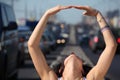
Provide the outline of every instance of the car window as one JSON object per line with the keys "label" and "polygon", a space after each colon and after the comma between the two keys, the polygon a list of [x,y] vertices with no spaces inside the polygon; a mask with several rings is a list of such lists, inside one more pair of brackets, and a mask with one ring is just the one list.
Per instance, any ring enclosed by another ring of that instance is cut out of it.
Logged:
{"label": "car window", "polygon": [[4,28],[5,26],[9,26],[8,25],[7,17],[5,13],[5,8],[3,7],[1,7],[2,15],[3,24]]}
{"label": "car window", "polygon": [[0,29],[0,39],[2,34],[1,26]]}
{"label": "car window", "polygon": [[5,9],[7,17],[9,23],[12,22],[16,22],[13,9],[11,7],[7,6],[6,5]]}
{"label": "car window", "polygon": [[2,33],[2,27],[1,29],[2,23],[2,18],[1,7],[0,10],[0,38]]}

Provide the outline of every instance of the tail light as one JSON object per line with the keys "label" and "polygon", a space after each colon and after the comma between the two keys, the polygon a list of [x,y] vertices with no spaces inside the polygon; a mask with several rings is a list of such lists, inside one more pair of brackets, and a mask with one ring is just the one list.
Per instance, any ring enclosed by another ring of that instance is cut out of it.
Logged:
{"label": "tail light", "polygon": [[118,37],[117,42],[120,43],[120,38],[119,39]]}
{"label": "tail light", "polygon": [[95,37],[94,38],[94,42],[96,42],[96,44],[99,40],[97,36]]}

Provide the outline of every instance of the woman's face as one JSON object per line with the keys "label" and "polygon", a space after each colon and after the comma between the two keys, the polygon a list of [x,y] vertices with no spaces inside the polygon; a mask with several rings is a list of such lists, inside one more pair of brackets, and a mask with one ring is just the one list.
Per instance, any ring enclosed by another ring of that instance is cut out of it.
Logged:
{"label": "woman's face", "polygon": [[65,60],[64,63],[64,68],[63,75],[67,76],[65,75],[71,76],[76,75],[74,76],[80,75],[78,76],[82,76],[83,70],[82,63],[83,63],[81,59],[77,56],[74,54],[69,55]]}

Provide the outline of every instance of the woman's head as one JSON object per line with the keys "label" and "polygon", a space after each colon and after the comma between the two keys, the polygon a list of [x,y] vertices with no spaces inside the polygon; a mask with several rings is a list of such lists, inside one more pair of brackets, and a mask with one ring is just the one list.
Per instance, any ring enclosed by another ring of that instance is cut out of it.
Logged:
{"label": "woman's head", "polygon": [[[69,66],[71,66],[70,64],[72,63],[72,67],[70,68],[74,68],[73,67],[77,69],[75,70],[79,70],[81,72],[80,75],[82,74],[82,76],[86,76],[89,71],[92,67],[88,66],[90,65],[85,64],[84,66],[83,61],[83,60],[78,57],[78,56],[73,53],[70,54],[70,55],[59,57],[59,60],[57,60],[54,62],[53,63],[51,66],[57,75],[58,77],[62,77],[65,67],[66,68]],[[77,65],[77,66],[76,67],[76,65]]]}
{"label": "woman's head", "polygon": [[[71,54],[65,59],[64,63],[64,67],[63,76],[67,76],[65,75],[69,76],[73,75],[78,76],[82,76],[83,72],[84,72],[83,69],[83,63],[81,59],[73,53]],[[69,72],[69,73],[68,74],[68,72]]]}

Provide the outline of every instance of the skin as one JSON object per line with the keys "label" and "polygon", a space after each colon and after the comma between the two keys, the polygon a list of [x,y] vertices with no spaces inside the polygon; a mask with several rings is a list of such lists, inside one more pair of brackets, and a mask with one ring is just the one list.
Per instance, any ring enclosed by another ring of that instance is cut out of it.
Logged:
{"label": "skin", "polygon": [[[35,28],[28,41],[28,46],[29,52],[35,67],[39,75],[42,80],[56,80],[58,79],[54,71],[49,67],[41,50],[39,46],[39,43],[41,39],[41,37],[46,26],[46,23],[49,17],[53,15],[62,10],[73,8],[80,10],[84,10],[86,11],[82,14],[85,15],[95,17],[96,17],[97,20],[100,27],[101,28],[105,27],[107,24],[105,20],[100,12],[88,6],[56,6],[46,11]],[[102,32],[104,39],[106,45],[105,48],[101,54],[99,59],[96,65],[91,69],[87,75],[87,80],[103,80],[103,79],[107,72],[110,66],[112,61],[115,54],[116,48],[117,48],[117,44],[111,31],[109,30],[104,30],[106,31]],[[71,54],[73,55],[68,56],[64,63],[65,67],[64,72],[63,70],[62,80],[82,80],[82,72],[84,72],[82,67],[82,63],[81,59],[79,59],[75,54]],[[67,72],[70,71],[69,73]]]}
{"label": "skin", "polygon": [[82,78],[82,73],[84,72],[83,69],[82,65],[82,61],[79,57],[74,54],[69,55],[66,59],[65,58],[64,65],[65,67],[63,72],[62,79],[65,80],[81,80]]}

